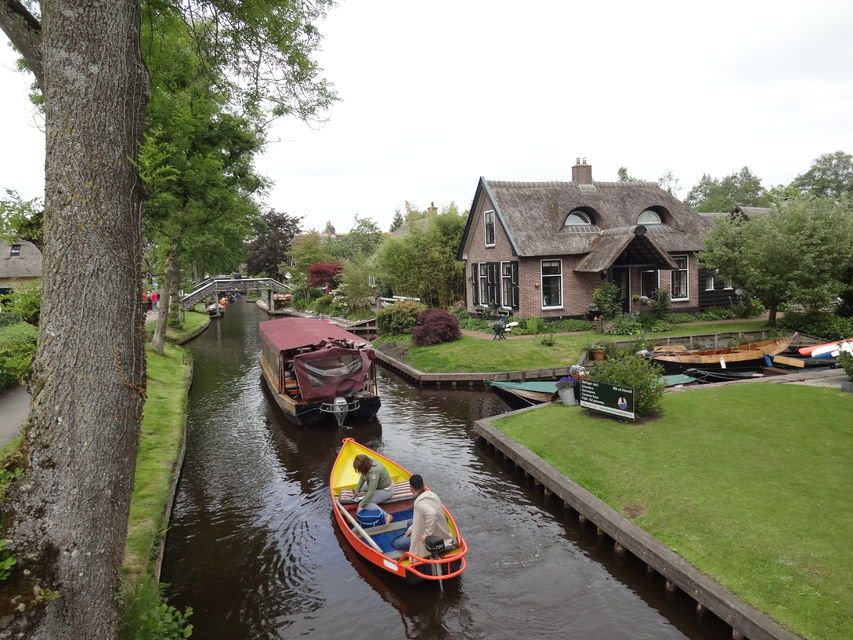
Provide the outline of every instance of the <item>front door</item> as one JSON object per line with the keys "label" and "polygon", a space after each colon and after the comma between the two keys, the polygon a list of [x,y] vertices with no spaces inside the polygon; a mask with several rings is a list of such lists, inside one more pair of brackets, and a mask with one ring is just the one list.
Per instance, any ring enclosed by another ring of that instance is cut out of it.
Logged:
{"label": "front door", "polygon": [[625,267],[613,267],[611,270],[611,280],[619,287],[623,313],[630,313],[630,281],[629,268]]}

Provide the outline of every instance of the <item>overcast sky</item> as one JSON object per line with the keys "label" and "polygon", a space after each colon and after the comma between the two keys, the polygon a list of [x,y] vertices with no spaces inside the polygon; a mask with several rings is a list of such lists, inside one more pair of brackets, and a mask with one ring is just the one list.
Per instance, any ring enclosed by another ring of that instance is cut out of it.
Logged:
{"label": "overcast sky", "polygon": [[[596,180],[615,180],[618,166],[651,181],[671,169],[680,182],[682,199],[704,172],[720,177],[747,165],[769,186],[790,181],[822,153],[853,150],[853,2],[703,2],[605,2],[432,0],[424,2],[342,1],[319,26],[325,38],[318,59],[340,96],[322,127],[284,120],[274,125],[265,153],[256,164],[275,184],[265,198],[266,205],[304,217],[305,228],[322,228],[329,219],[340,232],[350,228],[354,214],[371,217],[387,230],[394,212],[407,199],[421,208],[455,201],[463,210],[469,208],[479,175],[501,180],[567,180],[576,156],[587,157]],[[0,188],[16,189],[25,197],[42,196],[44,135],[26,95],[30,79],[14,70],[15,54],[0,34]]]}

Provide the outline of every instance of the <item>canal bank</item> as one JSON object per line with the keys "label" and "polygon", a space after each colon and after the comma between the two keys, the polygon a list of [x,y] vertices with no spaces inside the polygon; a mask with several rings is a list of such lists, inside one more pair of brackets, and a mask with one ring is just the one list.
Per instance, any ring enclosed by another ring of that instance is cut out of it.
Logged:
{"label": "canal bank", "polygon": [[595,527],[616,553],[627,551],[662,576],[664,587],[677,588],[726,621],[740,635],[751,638],[792,638],[792,628],[804,637],[842,639],[851,637],[853,623],[847,614],[853,604],[853,556],[848,547],[853,528],[853,511],[845,494],[834,489],[853,482],[847,454],[853,447],[853,438],[848,429],[853,400],[837,389],[788,384],[723,385],[664,397],[662,417],[637,425],[586,414],[578,407],[546,406],[479,421],[473,430],[504,460]]}
{"label": "canal bank", "polygon": [[[474,445],[471,429],[476,420],[506,410],[501,401],[488,392],[414,387],[392,373],[380,372],[382,406],[376,420],[352,426],[296,429],[281,415],[263,389],[258,366],[258,322],[267,317],[253,305],[238,304],[188,347],[196,366],[188,409],[187,451],[168,534],[162,577],[173,605],[194,608],[195,637],[218,639],[316,637],[374,640],[378,637],[507,639],[520,637],[645,638],[723,640],[731,631],[714,617],[698,618],[688,598],[660,591],[657,580],[629,558],[614,558],[610,548],[540,493],[518,483],[515,473]],[[344,437],[352,437],[422,475],[452,510],[470,546],[471,565],[461,579],[439,588],[414,588],[365,566],[336,532],[328,496],[328,478],[337,448]]]}

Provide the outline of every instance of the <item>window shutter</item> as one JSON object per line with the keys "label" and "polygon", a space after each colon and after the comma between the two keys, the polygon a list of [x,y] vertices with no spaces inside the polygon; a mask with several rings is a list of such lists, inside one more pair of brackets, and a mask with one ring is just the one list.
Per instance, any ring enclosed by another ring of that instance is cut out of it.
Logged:
{"label": "window shutter", "polygon": [[478,263],[472,263],[471,266],[472,294],[472,302],[473,306],[477,306],[479,303],[479,278]]}
{"label": "window shutter", "polygon": [[488,267],[489,291],[489,303],[492,304],[499,303],[500,299],[498,277],[500,264],[498,263],[491,262]]}
{"label": "window shutter", "polygon": [[511,281],[512,285],[512,301],[510,306],[515,310],[519,310],[519,290],[518,273],[519,264],[516,260],[511,263],[512,277]]}

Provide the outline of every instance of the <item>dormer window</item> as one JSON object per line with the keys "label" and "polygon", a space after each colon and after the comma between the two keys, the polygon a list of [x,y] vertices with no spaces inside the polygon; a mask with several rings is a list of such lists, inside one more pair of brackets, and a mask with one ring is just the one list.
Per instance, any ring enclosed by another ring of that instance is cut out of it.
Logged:
{"label": "dormer window", "polygon": [[645,209],[640,215],[637,221],[637,224],[646,225],[657,225],[662,224],[661,216],[657,212],[652,209]]}
{"label": "dormer window", "polygon": [[565,226],[588,226],[592,224],[589,215],[583,211],[576,209],[569,213],[565,221]]}
{"label": "dormer window", "polygon": [[495,210],[484,211],[485,242],[486,247],[495,246]]}
{"label": "dormer window", "polygon": [[20,256],[21,250],[21,245],[19,244],[12,244],[10,250],[10,257],[16,257]]}

